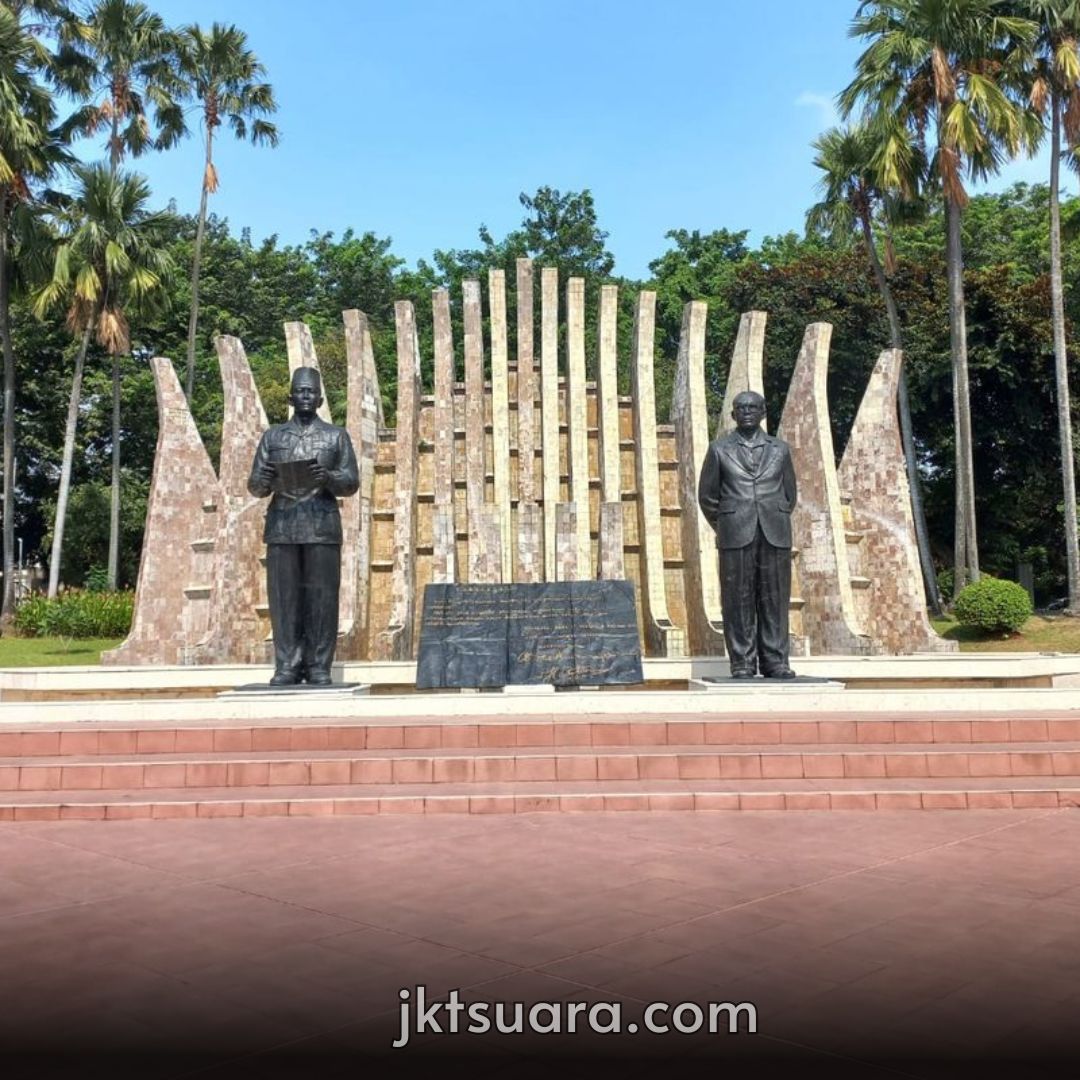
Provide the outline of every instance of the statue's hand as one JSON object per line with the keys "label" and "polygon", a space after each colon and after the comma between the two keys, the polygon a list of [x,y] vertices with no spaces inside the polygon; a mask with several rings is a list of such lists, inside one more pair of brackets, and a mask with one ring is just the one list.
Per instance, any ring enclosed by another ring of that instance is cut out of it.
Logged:
{"label": "statue's hand", "polygon": [[311,477],[314,483],[320,487],[325,487],[329,480],[329,474],[327,468],[317,461],[310,466]]}
{"label": "statue's hand", "polygon": [[259,478],[265,486],[272,486],[277,476],[277,471],[274,465],[270,463],[265,463],[259,467]]}

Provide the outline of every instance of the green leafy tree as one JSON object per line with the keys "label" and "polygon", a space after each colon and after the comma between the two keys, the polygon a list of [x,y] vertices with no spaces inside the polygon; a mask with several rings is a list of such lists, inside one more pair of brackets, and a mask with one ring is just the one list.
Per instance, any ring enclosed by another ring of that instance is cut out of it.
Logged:
{"label": "green leafy tree", "polygon": [[839,98],[845,116],[860,105],[877,141],[875,172],[884,188],[904,191],[915,160],[929,134],[935,140],[928,167],[931,180],[940,185],[946,210],[946,246],[957,459],[956,475],[955,590],[980,575],[976,524],[970,388],[963,280],[962,213],[968,201],[962,174],[982,179],[996,171],[1005,156],[1012,156],[1033,143],[1034,131],[1016,97],[1022,86],[1024,56],[1038,29],[1031,20],[1010,14],[1001,0],[863,0],[850,33],[870,42],[857,61],[855,77]]}
{"label": "green leafy tree", "polygon": [[216,129],[227,123],[238,140],[250,139],[253,144],[278,145],[278,130],[264,118],[277,110],[271,85],[263,80],[265,68],[248,46],[246,34],[235,26],[215,23],[208,32],[195,24],[182,30],[180,49],[180,71],[201,108],[205,137],[205,155],[198,220],[192,264],[185,384],[188,401],[193,397],[196,343],[199,311],[200,266],[206,222],[208,197],[218,189],[218,174],[213,158],[213,143]]}
{"label": "green leafy tree", "polygon": [[[149,188],[142,176],[122,173],[114,175],[103,165],[76,167],[77,193],[57,213],[60,236],[56,246],[52,278],[35,296],[35,310],[42,315],[54,307],[67,304],[67,327],[80,337],[68,407],[49,578],[49,596],[54,596],[58,588],[65,522],[85,359],[92,334],[113,360],[113,438],[118,440],[119,357],[131,350],[128,312],[151,307],[156,300],[163,299],[173,265],[161,242],[161,217],[148,212]],[[116,568],[110,566],[110,589],[116,586]],[[110,543],[110,553],[118,554],[118,544]],[[113,453],[113,472],[116,477],[116,457]]]}

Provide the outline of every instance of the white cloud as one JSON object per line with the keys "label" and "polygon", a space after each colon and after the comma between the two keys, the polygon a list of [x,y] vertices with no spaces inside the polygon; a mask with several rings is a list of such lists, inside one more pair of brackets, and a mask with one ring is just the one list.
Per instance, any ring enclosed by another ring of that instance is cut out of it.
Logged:
{"label": "white cloud", "polygon": [[803,91],[794,101],[795,106],[815,108],[819,110],[821,123],[824,128],[836,126],[839,120],[833,96],[807,91]]}

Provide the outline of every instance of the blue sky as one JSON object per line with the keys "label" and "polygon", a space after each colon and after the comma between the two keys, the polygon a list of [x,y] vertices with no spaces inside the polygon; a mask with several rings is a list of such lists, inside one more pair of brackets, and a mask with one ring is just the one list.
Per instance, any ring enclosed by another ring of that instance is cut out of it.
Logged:
{"label": "blue sky", "polygon": [[[830,101],[849,79],[860,45],[846,36],[856,0],[666,0],[380,0],[148,0],[170,24],[234,22],[246,31],[278,95],[281,145],[273,151],[221,137],[216,155],[221,185],[210,208],[258,239],[273,233],[289,244],[307,240],[310,228],[341,234],[347,227],[393,238],[393,251],[411,264],[438,248],[474,247],[481,222],[499,238],[521,221],[518,195],[546,184],[564,190],[591,189],[620,274],[645,278],[649,261],[665,251],[667,229],[749,229],[751,241],[801,227],[817,181],[809,143],[835,120]],[[198,130],[183,146],[133,163],[150,179],[157,201],[173,198],[184,212],[197,210],[202,148]],[[1046,177],[1046,157],[1013,165],[990,186]]]}

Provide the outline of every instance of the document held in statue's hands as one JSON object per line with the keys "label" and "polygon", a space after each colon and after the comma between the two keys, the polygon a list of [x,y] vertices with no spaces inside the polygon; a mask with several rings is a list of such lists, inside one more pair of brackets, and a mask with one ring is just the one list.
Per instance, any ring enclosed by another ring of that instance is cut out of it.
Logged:
{"label": "document held in statue's hands", "polygon": [[317,463],[315,458],[302,460],[273,462],[281,488],[286,489],[309,488],[315,485],[310,469]]}

